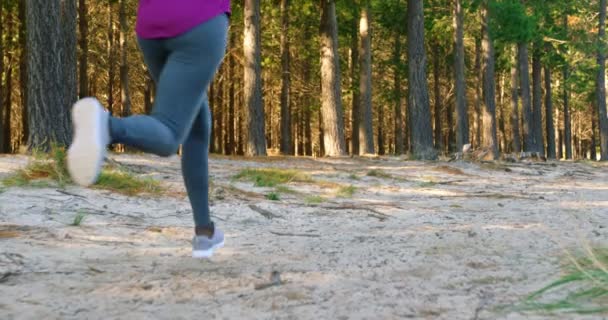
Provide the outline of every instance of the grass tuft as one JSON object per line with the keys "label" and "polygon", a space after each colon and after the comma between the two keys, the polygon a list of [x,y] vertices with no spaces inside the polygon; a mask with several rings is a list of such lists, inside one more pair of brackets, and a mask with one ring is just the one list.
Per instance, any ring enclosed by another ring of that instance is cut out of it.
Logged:
{"label": "grass tuft", "polygon": [[353,173],[354,174],[350,174],[348,177],[349,179],[354,180],[360,180],[360,177],[357,175]]}
{"label": "grass tuft", "polygon": [[309,182],[313,180],[307,175],[296,170],[276,169],[272,169],[247,169],[243,170],[236,175],[233,179],[241,180],[252,181],[256,187],[275,187],[281,184],[285,184],[291,182]]}
{"label": "grass tuft", "polygon": [[308,204],[319,204],[325,202],[326,200],[324,197],[320,196],[308,196],[303,200]]}
{"label": "grass tuft", "polygon": [[290,188],[286,186],[280,185],[276,187],[275,190],[278,193],[295,194],[299,193],[297,191]]}
{"label": "grass tuft", "polygon": [[116,170],[104,170],[100,175],[98,180],[94,188],[98,189],[107,190],[126,195],[131,196],[142,194],[155,194],[157,195],[163,193],[164,189],[161,187],[160,182],[151,178],[141,178],[127,172]]}
{"label": "grass tuft", "polygon": [[597,249],[587,248],[586,255],[576,258],[569,255],[570,264],[566,266],[564,276],[543,288],[529,295],[525,300],[517,309],[523,311],[528,311],[558,313],[593,314],[608,312],[608,248]]}
{"label": "grass tuft", "polygon": [[379,169],[372,169],[374,170],[370,170],[367,174],[367,176],[389,179],[393,177],[392,176],[384,171]]}
{"label": "grass tuft", "polygon": [[357,188],[355,186],[351,185],[347,186],[343,186],[338,189],[337,194],[338,197],[348,198],[352,198],[355,193],[357,190]]}
{"label": "grass tuft", "polygon": [[83,212],[79,212],[74,218],[73,222],[69,225],[74,226],[80,226],[84,220],[84,219],[86,216],[87,215]]}
{"label": "grass tuft", "polygon": [[273,201],[279,201],[280,199],[280,197],[278,193],[272,192],[266,195],[266,199]]}

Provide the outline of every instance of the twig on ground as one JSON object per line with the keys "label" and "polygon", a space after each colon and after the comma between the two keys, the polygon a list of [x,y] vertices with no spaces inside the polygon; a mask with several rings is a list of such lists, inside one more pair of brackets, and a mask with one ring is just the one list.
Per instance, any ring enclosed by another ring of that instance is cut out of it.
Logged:
{"label": "twig on ground", "polygon": [[265,209],[259,207],[255,205],[249,205],[249,208],[259,213],[266,218],[271,220],[275,218],[281,218],[281,216],[275,214]]}

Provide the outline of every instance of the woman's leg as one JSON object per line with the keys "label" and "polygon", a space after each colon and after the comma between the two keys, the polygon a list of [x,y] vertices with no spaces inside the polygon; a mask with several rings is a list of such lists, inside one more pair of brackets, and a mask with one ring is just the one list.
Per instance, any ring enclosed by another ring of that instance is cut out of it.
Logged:
{"label": "woman's leg", "polygon": [[213,225],[210,219],[208,195],[209,191],[208,154],[210,140],[211,124],[211,115],[206,94],[205,94],[202,106],[188,137],[183,145],[182,166],[182,172],[189,198],[192,206],[197,234],[205,234],[206,230],[208,236],[213,234]]}
{"label": "woman's leg", "polygon": [[113,143],[121,143],[138,148],[143,151],[163,156],[169,156],[175,154],[179,145],[186,140],[205,100],[204,92],[211,82],[225,54],[228,20],[226,16],[221,15],[199,26],[187,33],[178,37],[159,41],[168,53],[166,61],[159,74],[157,93],[152,114],[148,116],[135,116],[124,118],[110,118],[110,135]]}

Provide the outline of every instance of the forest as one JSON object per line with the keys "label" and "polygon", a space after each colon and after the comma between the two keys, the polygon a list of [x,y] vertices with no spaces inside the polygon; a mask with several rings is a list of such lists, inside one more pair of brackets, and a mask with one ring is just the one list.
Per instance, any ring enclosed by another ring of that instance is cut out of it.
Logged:
{"label": "forest", "polygon": [[[292,1],[288,0],[258,1],[233,1],[228,52],[213,84],[208,89],[213,117],[212,153],[231,155],[264,155],[269,154],[329,156],[374,154],[381,155],[410,154],[412,158],[429,159],[460,152],[467,143],[490,159],[522,152],[552,159],[608,159],[608,123],[605,92],[605,1],[559,0],[435,0],[423,1],[385,0]],[[28,1],[2,0],[0,15],[0,152],[15,153],[24,148],[46,147],[52,141],[65,145],[70,138],[69,109],[79,97],[96,96],[113,115],[125,116],[150,112],[154,102],[154,85],[143,62],[134,31],[138,2],[130,0],[88,1],[53,0],[28,6]]]}

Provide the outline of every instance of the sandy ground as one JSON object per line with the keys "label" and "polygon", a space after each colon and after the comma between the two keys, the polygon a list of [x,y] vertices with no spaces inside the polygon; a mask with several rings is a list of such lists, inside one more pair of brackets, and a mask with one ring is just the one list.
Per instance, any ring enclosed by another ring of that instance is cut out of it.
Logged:
{"label": "sandy ground", "polygon": [[[458,162],[434,163],[402,161],[398,159],[292,159],[272,158],[268,160],[213,158],[210,166],[214,185],[212,211],[217,223],[227,233],[227,245],[208,262],[190,259],[191,213],[183,192],[178,160],[138,156],[113,156],[132,171],[164,180],[179,195],[161,198],[127,197],[103,191],[71,187],[64,189],[8,189],[0,193],[0,319],[524,319],[601,319],[601,316],[555,316],[502,311],[498,307],[512,304],[558,278],[564,249],[577,249],[587,242],[605,245],[608,241],[608,167],[584,163],[484,165]],[[263,196],[273,189],[253,187],[252,183],[230,180],[239,170],[252,167],[298,168],[324,184],[292,183],[287,186],[300,193],[282,195],[281,201],[269,201]],[[0,177],[28,162],[25,157],[0,157]],[[335,184],[357,186],[354,198],[340,198],[333,195]],[[280,275],[282,285],[260,289],[273,272]],[[305,196],[324,195],[328,201],[315,205],[306,203]],[[80,211],[88,214],[80,227],[69,225]],[[392,177],[368,177],[367,171],[379,168]]]}

